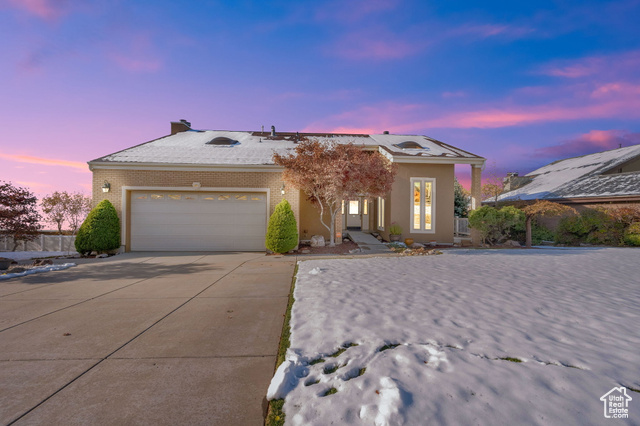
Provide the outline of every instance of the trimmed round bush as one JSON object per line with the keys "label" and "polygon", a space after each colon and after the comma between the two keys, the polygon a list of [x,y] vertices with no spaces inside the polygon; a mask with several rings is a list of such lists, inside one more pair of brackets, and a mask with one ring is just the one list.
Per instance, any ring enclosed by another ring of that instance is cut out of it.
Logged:
{"label": "trimmed round bush", "polygon": [[295,248],[298,243],[298,236],[297,223],[294,214],[288,201],[283,199],[275,208],[274,212],[270,217],[265,241],[266,248],[275,253],[285,253]]}
{"label": "trimmed round bush", "polygon": [[100,253],[118,249],[120,246],[120,223],[117,212],[112,204],[107,200],[103,200],[90,212],[80,227],[75,240],[75,247],[77,252],[83,255],[91,253],[93,251]]}
{"label": "trimmed round bush", "polygon": [[640,246],[640,222],[634,222],[629,226],[625,232],[624,239],[624,243],[631,246]]}
{"label": "trimmed round bush", "polygon": [[516,235],[516,233],[524,231],[525,215],[522,211],[512,206],[507,206],[499,209],[489,206],[483,206],[469,213],[469,226],[474,229],[479,231],[485,243],[494,244],[498,244]]}

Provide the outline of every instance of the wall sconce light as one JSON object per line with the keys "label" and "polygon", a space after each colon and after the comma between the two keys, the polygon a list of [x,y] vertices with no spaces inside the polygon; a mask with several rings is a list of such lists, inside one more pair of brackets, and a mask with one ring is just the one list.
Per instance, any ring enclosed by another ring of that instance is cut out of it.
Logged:
{"label": "wall sconce light", "polygon": [[103,185],[102,186],[102,190],[105,194],[106,193],[110,191],[110,183],[105,180]]}
{"label": "wall sconce light", "polygon": [[281,194],[284,195],[285,195],[285,184],[283,183],[281,187]]}

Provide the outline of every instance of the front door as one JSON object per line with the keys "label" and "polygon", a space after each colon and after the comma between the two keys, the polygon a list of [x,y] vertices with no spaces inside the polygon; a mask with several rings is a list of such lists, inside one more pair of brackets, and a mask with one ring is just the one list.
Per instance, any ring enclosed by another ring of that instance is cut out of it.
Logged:
{"label": "front door", "polygon": [[354,200],[345,200],[345,205],[343,223],[346,224],[346,228],[355,230],[358,229],[365,231],[369,229],[369,201],[366,199],[361,198]]}

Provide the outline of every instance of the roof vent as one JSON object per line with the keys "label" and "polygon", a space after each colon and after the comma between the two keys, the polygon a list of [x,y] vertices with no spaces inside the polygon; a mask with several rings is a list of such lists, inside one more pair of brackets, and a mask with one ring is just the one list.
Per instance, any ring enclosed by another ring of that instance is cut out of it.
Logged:
{"label": "roof vent", "polygon": [[416,142],[412,141],[406,141],[398,144],[394,144],[394,146],[395,146],[402,149],[424,149],[421,145]]}
{"label": "roof vent", "polygon": [[389,133],[389,131],[383,131],[383,134],[388,135]]}
{"label": "roof vent", "polygon": [[225,146],[229,146],[237,144],[239,142],[236,140],[234,140],[227,137],[222,136],[218,136],[205,144],[212,145]]}
{"label": "roof vent", "polygon": [[271,128],[271,136],[274,137],[276,136],[275,126],[272,125]]}

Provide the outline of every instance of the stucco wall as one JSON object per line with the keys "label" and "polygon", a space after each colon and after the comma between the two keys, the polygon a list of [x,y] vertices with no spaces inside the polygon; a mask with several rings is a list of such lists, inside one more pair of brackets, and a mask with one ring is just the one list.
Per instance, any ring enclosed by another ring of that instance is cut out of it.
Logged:
{"label": "stucco wall", "polygon": [[[454,165],[447,165],[399,164],[398,172],[391,191],[386,200],[385,231],[380,231],[384,238],[388,240],[388,228],[393,221],[403,228],[402,239],[413,238],[415,242],[428,242],[434,240],[440,243],[453,243],[454,213]],[[433,233],[423,233],[411,232],[411,211],[413,194],[410,179],[415,177],[422,178],[435,178],[435,228]]]}
{"label": "stucco wall", "polygon": [[[311,202],[307,200],[307,197],[301,190],[299,194],[300,216],[299,226],[300,232],[299,236],[300,240],[308,240],[315,235],[322,235],[326,241],[329,241],[329,231],[322,224],[320,220],[320,210],[314,206]],[[336,216],[335,230],[337,235],[336,240],[337,245],[341,243],[342,227],[342,220],[340,210]],[[325,212],[324,216],[326,224],[330,224],[330,216],[329,212]]]}

